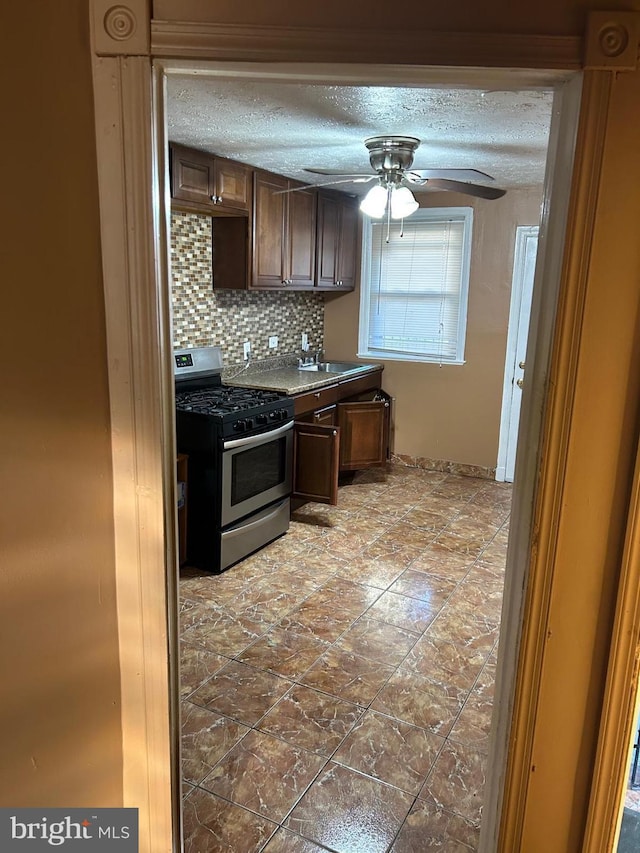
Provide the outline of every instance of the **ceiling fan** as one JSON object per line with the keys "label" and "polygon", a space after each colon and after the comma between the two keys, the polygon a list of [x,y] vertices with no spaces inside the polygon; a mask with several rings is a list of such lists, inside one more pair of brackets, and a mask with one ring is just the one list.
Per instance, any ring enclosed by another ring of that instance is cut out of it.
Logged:
{"label": "ceiling fan", "polygon": [[421,141],[415,137],[386,135],[368,138],[363,142],[369,152],[370,165],[376,174],[356,173],[317,168],[307,168],[303,171],[315,174],[335,177],[337,180],[315,185],[320,186],[351,182],[362,183],[377,180],[377,184],[371,188],[361,203],[362,211],[373,218],[382,218],[387,211],[394,220],[404,218],[414,212],[419,206],[412,192],[422,189],[454,191],[481,198],[492,200],[502,197],[507,191],[473,181],[493,181],[494,177],[474,169],[432,169],[420,170],[412,169],[414,154]]}

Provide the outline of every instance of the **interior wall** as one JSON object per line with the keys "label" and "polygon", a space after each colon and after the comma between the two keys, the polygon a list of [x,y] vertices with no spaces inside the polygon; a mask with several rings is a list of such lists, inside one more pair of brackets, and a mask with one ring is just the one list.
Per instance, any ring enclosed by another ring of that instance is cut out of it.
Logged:
{"label": "interior wall", "polygon": [[[539,223],[542,195],[540,187],[507,192],[501,199],[493,201],[479,200],[453,193],[425,194],[419,199],[422,207],[472,206],[474,210],[465,360],[464,365],[444,365],[384,360],[383,388],[394,398],[393,412],[394,430],[393,452],[409,461],[445,462],[496,469],[516,227],[520,225],[535,225]],[[359,285],[353,293],[327,298],[325,308],[325,347],[327,355],[333,359],[354,359],[358,348]]]}
{"label": "interior wall", "polygon": [[3,327],[1,339],[3,400],[0,408],[3,560],[0,575],[0,670],[3,680],[0,726],[4,736],[0,766],[0,804],[4,806],[117,806],[122,804],[122,756],[108,393],[87,0],[36,1],[3,5],[3,132],[2,227]]}

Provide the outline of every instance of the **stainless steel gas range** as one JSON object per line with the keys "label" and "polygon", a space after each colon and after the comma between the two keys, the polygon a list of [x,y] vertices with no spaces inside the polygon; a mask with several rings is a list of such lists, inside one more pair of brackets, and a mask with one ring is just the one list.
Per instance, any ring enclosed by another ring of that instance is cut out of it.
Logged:
{"label": "stainless steel gas range", "polygon": [[220,572],[287,531],[289,524],[292,471],[293,399],[283,393],[226,386],[221,381],[222,357],[219,347],[201,347],[174,351],[174,367],[176,398],[176,427],[178,451],[188,455],[188,480],[189,502],[187,521],[187,563],[213,572]]}

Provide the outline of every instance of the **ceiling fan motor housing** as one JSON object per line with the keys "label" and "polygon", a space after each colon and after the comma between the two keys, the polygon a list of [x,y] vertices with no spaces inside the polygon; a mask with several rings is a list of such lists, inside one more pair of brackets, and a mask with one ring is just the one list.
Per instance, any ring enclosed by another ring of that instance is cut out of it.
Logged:
{"label": "ceiling fan motor housing", "polygon": [[397,173],[401,173],[412,166],[415,151],[420,144],[420,140],[414,137],[398,136],[379,136],[366,139],[364,143],[369,151],[371,167],[379,173],[386,175]]}

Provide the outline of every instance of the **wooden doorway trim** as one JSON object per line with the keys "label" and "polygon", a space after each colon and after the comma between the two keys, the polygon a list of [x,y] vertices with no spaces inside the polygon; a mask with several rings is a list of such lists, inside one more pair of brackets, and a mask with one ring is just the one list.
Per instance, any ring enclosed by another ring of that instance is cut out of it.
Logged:
{"label": "wooden doorway trim", "polygon": [[[175,442],[171,420],[172,387],[166,253],[166,223],[159,212],[168,199],[155,132],[152,57],[265,62],[384,63],[397,69],[428,60],[430,65],[485,68],[527,67],[532,75],[549,68],[574,71],[582,67],[582,37],[399,32],[397,42],[386,31],[360,38],[353,31],[219,26],[204,24],[151,22],[146,0],[129,0],[115,7],[107,0],[92,0],[94,69],[105,295],[107,314],[114,470],[118,605],[121,644],[125,803],[140,808],[141,852],[158,853],[180,848],[180,827],[174,799],[179,796],[177,764],[177,716],[172,713],[172,674],[169,662],[176,654],[175,580],[176,550],[174,464]],[[516,694],[514,720],[523,722],[525,738],[513,742],[512,759],[522,772],[507,775],[503,826],[522,829],[527,795],[528,750],[538,723],[542,666],[551,589],[555,580],[555,542],[561,525],[569,436],[565,408],[571,408],[581,361],[591,345],[584,340],[578,306],[586,272],[571,276],[570,269],[582,269],[589,224],[597,214],[597,195],[589,190],[581,216],[571,218],[568,234],[577,268],[564,264],[561,283],[564,307],[553,356],[564,386],[552,394],[546,405],[546,449],[556,448],[544,456],[535,512],[538,527],[529,584],[537,596],[537,608],[528,603],[517,671],[521,690]],[[607,117],[607,93],[613,73],[606,56],[598,70],[593,70],[583,104],[595,127]],[[602,163],[602,147],[595,143],[584,157],[581,138],[573,192],[597,185]],[[501,839],[501,850],[524,849],[506,845]]]}

